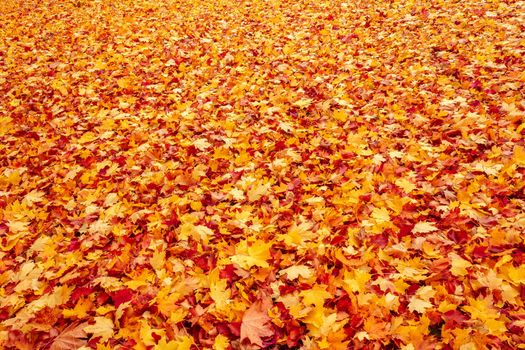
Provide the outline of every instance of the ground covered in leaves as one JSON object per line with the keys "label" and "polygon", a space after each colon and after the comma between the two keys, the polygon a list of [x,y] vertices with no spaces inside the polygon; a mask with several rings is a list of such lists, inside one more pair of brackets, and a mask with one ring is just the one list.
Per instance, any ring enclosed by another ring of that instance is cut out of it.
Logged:
{"label": "ground covered in leaves", "polygon": [[524,229],[525,1],[205,0],[4,0],[0,6],[0,347],[6,349],[301,349],[525,349],[525,258]]}

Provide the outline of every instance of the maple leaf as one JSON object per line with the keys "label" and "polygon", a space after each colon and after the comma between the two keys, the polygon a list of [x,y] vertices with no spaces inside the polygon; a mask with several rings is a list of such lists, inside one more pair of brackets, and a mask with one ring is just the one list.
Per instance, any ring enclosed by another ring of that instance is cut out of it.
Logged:
{"label": "maple leaf", "polygon": [[313,100],[314,99],[302,99],[295,102],[294,101],[294,106],[301,107],[299,108],[304,108],[310,106],[312,104]]}
{"label": "maple leaf", "polygon": [[83,329],[88,323],[83,323],[81,324],[72,324],[65,328],[53,341],[50,346],[50,350],[75,350],[83,346],[87,343],[87,335]]}
{"label": "maple leaf", "polygon": [[390,221],[390,216],[388,212],[387,208],[375,208],[372,210],[371,217],[379,223],[385,223]]}
{"label": "maple leaf", "polygon": [[451,273],[455,276],[464,276],[468,273],[467,268],[471,266],[472,266],[472,264],[458,255],[454,253],[450,253],[448,257],[451,263],[451,270],[450,268]]}
{"label": "maple leaf", "polygon": [[215,339],[213,345],[213,350],[227,350],[230,344],[229,339],[225,336],[221,334],[219,334]]}
{"label": "maple leaf", "polygon": [[207,139],[202,138],[194,141],[193,145],[198,149],[202,151],[207,149],[207,148],[211,147],[211,145],[208,141]]}
{"label": "maple leaf", "polygon": [[23,203],[29,206],[33,206],[34,203],[38,203],[42,201],[45,194],[44,192],[40,191],[33,190],[26,195],[22,201],[22,203]]}
{"label": "maple leaf", "polygon": [[113,334],[113,330],[114,326],[113,322],[111,319],[104,317],[100,317],[98,316],[94,318],[95,323],[91,325],[87,325],[83,327],[83,331],[90,334],[93,334],[93,337],[100,337],[104,340],[108,340]]}
{"label": "maple leaf", "polygon": [[410,298],[410,301],[408,305],[408,309],[412,312],[416,311],[417,312],[421,313],[425,313],[426,309],[433,307],[433,304],[427,301],[418,298],[414,296]]}
{"label": "maple leaf", "polygon": [[[384,1],[213,1],[9,0],[0,2],[2,25],[0,45],[0,300],[0,348],[43,349],[52,346],[109,349],[116,346],[176,350],[278,347],[313,349],[382,348],[391,344],[405,348],[520,348],[524,326],[523,210],[524,122],[523,1],[424,1],[412,1],[394,6]],[[259,292],[273,298],[250,305]],[[76,325],[57,336],[57,330],[74,321]],[[74,336],[78,323],[90,319]]]}
{"label": "maple leaf", "polygon": [[268,315],[267,311],[269,307],[269,302],[259,300],[252,304],[245,312],[242,318],[240,332],[241,341],[247,340],[252,344],[262,347],[263,345],[263,338],[272,336],[274,332],[270,317]]}
{"label": "maple leaf", "polygon": [[438,230],[432,223],[426,222],[417,222],[412,230],[413,233],[426,233]]}
{"label": "maple leaf", "polygon": [[269,248],[273,244],[269,243],[258,242],[246,248],[248,242],[244,241],[238,245],[238,249],[240,253],[229,257],[232,262],[237,264],[241,267],[248,270],[253,266],[265,267],[269,267],[267,260],[270,256]]}
{"label": "maple leaf", "polygon": [[286,274],[288,279],[293,280],[297,279],[300,276],[306,279],[310,278],[313,274],[313,270],[309,267],[304,265],[293,265],[288,268],[281,270],[281,273]]}

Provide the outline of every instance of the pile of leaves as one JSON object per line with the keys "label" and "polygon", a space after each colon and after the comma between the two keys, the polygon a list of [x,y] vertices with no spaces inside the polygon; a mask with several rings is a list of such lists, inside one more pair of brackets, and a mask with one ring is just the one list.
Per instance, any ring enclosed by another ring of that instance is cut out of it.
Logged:
{"label": "pile of leaves", "polygon": [[525,349],[525,141],[525,1],[227,0],[3,0],[0,5],[0,345],[4,349],[345,349]]}

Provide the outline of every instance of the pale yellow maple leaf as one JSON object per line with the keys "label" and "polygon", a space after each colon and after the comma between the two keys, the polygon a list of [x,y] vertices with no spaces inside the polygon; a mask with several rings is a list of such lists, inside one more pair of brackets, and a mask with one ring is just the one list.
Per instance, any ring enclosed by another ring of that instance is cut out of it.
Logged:
{"label": "pale yellow maple leaf", "polygon": [[243,241],[238,244],[236,250],[240,252],[240,253],[230,257],[230,260],[234,263],[238,265],[242,268],[248,270],[253,266],[257,266],[265,268],[270,266],[267,261],[270,257],[270,252],[269,250],[272,244],[271,243],[257,242],[247,248],[247,241]]}
{"label": "pale yellow maple leaf", "polygon": [[208,141],[208,140],[204,138],[202,138],[195,140],[193,143],[194,146],[201,151],[203,151],[210,147],[211,147],[211,145]]}
{"label": "pale yellow maple leaf", "polygon": [[105,199],[104,204],[105,207],[109,207],[113,206],[117,202],[119,198],[117,193],[113,192],[112,192],[108,194]]}
{"label": "pale yellow maple leaf", "polygon": [[488,330],[490,335],[491,334],[497,336],[504,336],[504,335],[508,330],[506,326],[506,322],[503,320],[499,320],[492,318],[488,318],[483,320],[484,327],[485,326]]}
{"label": "pale yellow maple leaf", "polygon": [[142,319],[140,322],[141,325],[139,333],[140,333],[140,339],[143,344],[147,346],[154,346],[157,342],[154,337],[155,336],[162,337],[160,338],[164,339],[166,335],[164,329],[152,329],[151,327],[146,320]]}
{"label": "pale yellow maple leaf", "polygon": [[326,309],[322,305],[318,304],[312,309],[306,317],[301,320],[307,325],[309,330],[313,336],[318,337],[328,333],[333,328],[337,318],[337,313],[328,313]]}
{"label": "pale yellow maple leaf", "polygon": [[215,303],[216,308],[219,310],[224,309],[228,304],[230,300],[231,295],[231,291],[228,287],[227,281],[220,278],[218,269],[214,269],[210,274],[209,272],[208,278],[210,285],[210,296]]}
{"label": "pale yellow maple leaf", "polygon": [[17,233],[23,233],[28,232],[28,227],[30,224],[30,222],[26,221],[7,221],[7,225],[10,231],[16,234]]}
{"label": "pale yellow maple leaf", "polygon": [[472,264],[455,253],[451,253],[447,256],[451,264],[451,270],[450,268],[451,273],[455,276],[464,276],[468,273],[467,268],[471,266],[472,266]]}
{"label": "pale yellow maple leaf", "polygon": [[414,296],[410,298],[410,301],[408,305],[408,309],[412,312],[416,311],[417,312],[422,314],[425,313],[426,309],[433,307],[433,304],[427,301],[421,299],[415,296]]}
{"label": "pale yellow maple leaf", "polygon": [[417,233],[426,233],[438,230],[438,228],[434,226],[434,224],[433,223],[425,222],[417,222],[412,230],[412,233],[416,234]]}
{"label": "pale yellow maple leaf", "polygon": [[37,203],[43,201],[43,196],[44,198],[45,193],[41,191],[34,190],[26,194],[26,195],[22,201],[22,203],[30,207],[35,203]]}
{"label": "pale yellow maple leaf", "polygon": [[294,265],[282,270],[281,271],[282,274],[286,274],[288,279],[290,280],[294,280],[300,277],[299,276],[306,279],[310,278],[313,274],[313,270],[309,267],[305,265]]}
{"label": "pale yellow maple leaf", "polygon": [[150,263],[152,267],[153,267],[155,271],[159,271],[164,267],[165,261],[165,257],[166,253],[163,249],[163,251],[155,251],[150,259]]}
{"label": "pale yellow maple leaf", "polygon": [[232,188],[228,193],[230,195],[231,195],[233,199],[239,201],[244,200],[245,196],[244,191],[240,189],[236,188]]}
{"label": "pale yellow maple leaf", "polygon": [[248,196],[248,200],[251,202],[257,201],[259,199],[263,196],[266,195],[271,187],[271,183],[267,182],[266,183],[260,182],[259,181],[256,185],[252,185],[252,187],[248,190],[247,194]]}
{"label": "pale yellow maple leaf", "polygon": [[312,230],[313,226],[313,222],[305,221],[297,225],[294,221],[293,225],[289,229],[287,233],[281,236],[282,240],[289,246],[296,246],[301,245],[305,242],[309,241],[315,238],[318,235]]}
{"label": "pale yellow maple leaf", "polygon": [[400,178],[395,181],[395,185],[396,185],[402,189],[403,189],[404,192],[408,194],[412,192],[417,186],[412,183],[412,182],[405,178]]}
{"label": "pale yellow maple leaf", "polygon": [[371,216],[378,224],[390,222],[390,216],[388,212],[387,208],[379,208],[375,207],[372,211]]}
{"label": "pale yellow maple leaf", "polygon": [[309,98],[305,98],[297,101],[293,103],[293,105],[300,108],[304,108],[309,106],[313,103],[313,99]]}
{"label": "pale yellow maple leaf", "polygon": [[114,330],[114,324],[112,320],[106,317],[94,316],[95,324],[85,326],[83,329],[87,334],[92,334],[92,338],[101,337],[102,341],[105,341],[112,337]]}
{"label": "pale yellow maple leaf", "polygon": [[207,243],[214,233],[211,229],[203,225],[195,225],[191,223],[185,223],[181,225],[179,237],[180,240],[187,240],[190,236],[197,240]]}

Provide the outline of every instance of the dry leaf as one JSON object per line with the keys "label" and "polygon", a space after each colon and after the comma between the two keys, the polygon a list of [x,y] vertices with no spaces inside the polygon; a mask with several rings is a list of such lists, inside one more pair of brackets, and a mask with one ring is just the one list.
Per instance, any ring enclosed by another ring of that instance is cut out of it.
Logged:
{"label": "dry leaf", "polygon": [[53,341],[50,346],[50,350],[75,350],[87,344],[87,335],[84,331],[83,328],[87,326],[87,323],[83,323],[81,324],[73,324],[65,328]]}
{"label": "dry leaf", "polygon": [[274,334],[274,330],[271,324],[271,320],[268,314],[268,302],[257,301],[250,306],[245,312],[242,318],[240,333],[241,341],[248,340],[252,344],[262,347],[263,345],[263,338],[269,337]]}

